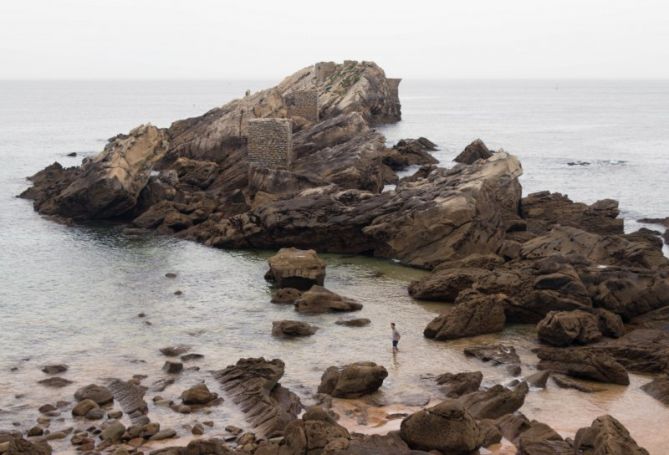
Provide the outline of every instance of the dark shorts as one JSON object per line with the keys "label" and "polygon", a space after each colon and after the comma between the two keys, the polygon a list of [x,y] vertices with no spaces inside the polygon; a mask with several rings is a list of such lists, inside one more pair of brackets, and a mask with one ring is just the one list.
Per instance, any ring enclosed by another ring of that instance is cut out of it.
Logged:
{"label": "dark shorts", "polygon": [[393,347],[397,347],[399,342],[399,340],[393,340],[392,343]]}

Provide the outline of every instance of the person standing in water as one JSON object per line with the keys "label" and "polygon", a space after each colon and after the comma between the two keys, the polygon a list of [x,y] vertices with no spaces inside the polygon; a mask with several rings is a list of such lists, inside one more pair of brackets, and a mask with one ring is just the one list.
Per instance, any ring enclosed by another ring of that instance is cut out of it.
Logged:
{"label": "person standing in water", "polygon": [[392,340],[393,352],[399,352],[398,344],[400,340],[401,336],[397,329],[396,330],[396,326],[394,322],[391,322],[392,336]]}

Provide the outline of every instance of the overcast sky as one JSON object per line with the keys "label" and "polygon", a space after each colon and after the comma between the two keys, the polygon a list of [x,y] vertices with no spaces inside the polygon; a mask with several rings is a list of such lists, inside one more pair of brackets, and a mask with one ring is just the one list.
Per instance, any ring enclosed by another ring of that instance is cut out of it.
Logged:
{"label": "overcast sky", "polygon": [[280,77],[317,61],[351,59],[377,61],[389,75],[408,78],[669,78],[669,2],[662,0],[446,0],[434,1],[292,0],[0,0],[0,79],[46,78],[109,79],[249,78],[266,80]]}

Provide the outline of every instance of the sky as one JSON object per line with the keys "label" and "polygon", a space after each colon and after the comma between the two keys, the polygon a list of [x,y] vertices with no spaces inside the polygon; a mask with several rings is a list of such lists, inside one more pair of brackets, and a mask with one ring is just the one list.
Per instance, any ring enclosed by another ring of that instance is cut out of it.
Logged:
{"label": "sky", "polygon": [[372,60],[383,66],[390,77],[438,79],[557,78],[669,79],[669,3],[665,0],[422,0],[386,1],[366,0],[217,0],[0,0],[0,79],[274,79],[319,61]]}

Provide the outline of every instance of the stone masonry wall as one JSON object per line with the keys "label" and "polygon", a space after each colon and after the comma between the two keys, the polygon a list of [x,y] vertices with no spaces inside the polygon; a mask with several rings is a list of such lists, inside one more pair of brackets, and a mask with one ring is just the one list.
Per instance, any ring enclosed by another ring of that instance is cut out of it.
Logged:
{"label": "stone masonry wall", "polygon": [[263,118],[261,119],[250,119],[248,122],[248,140],[247,144],[248,156],[249,161],[262,167],[271,168],[285,168],[289,165],[292,155],[292,124],[289,119],[277,118]]}
{"label": "stone masonry wall", "polygon": [[300,116],[312,122],[317,122],[319,117],[318,104],[318,92],[314,89],[306,90],[295,91],[285,96],[285,100],[288,110],[288,117]]}
{"label": "stone masonry wall", "polygon": [[316,82],[321,83],[330,77],[335,72],[337,67],[334,62],[320,62],[315,64],[314,70]]}
{"label": "stone masonry wall", "polygon": [[399,88],[400,82],[403,80],[400,78],[387,78],[387,83],[391,93],[390,92],[391,96],[398,97],[399,93]]}

